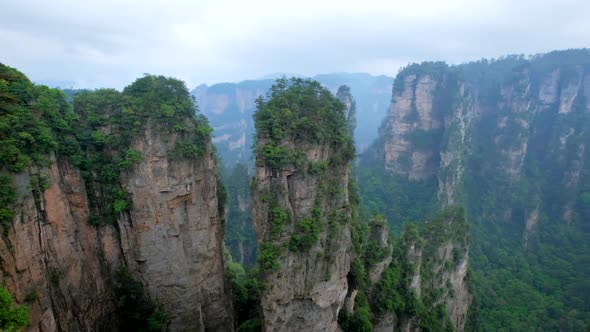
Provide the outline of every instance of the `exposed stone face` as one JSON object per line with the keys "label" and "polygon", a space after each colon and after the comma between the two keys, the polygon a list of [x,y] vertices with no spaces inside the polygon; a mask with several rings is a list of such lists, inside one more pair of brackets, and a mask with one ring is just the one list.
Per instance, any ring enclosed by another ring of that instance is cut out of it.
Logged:
{"label": "exposed stone face", "polygon": [[[370,151],[362,156],[359,175],[362,197],[382,210],[396,227],[406,220],[420,220],[437,210],[452,205],[464,205],[473,228],[475,251],[481,252],[496,263],[477,266],[478,272],[493,278],[503,262],[488,243],[494,244],[525,258],[523,264],[535,266],[534,257],[546,256],[547,248],[563,244],[563,232],[583,233],[587,229],[589,156],[586,147],[590,131],[590,53],[586,50],[573,50],[526,58],[517,57],[452,66],[429,63],[407,66],[395,79],[391,106],[380,130],[380,136]],[[454,324],[462,324],[465,302],[447,297],[445,304]],[[463,273],[463,265],[459,263],[447,278],[461,298],[467,299],[458,283]],[[481,296],[489,299],[506,292],[509,286],[501,286],[504,291],[484,290]],[[550,274],[549,268],[536,266],[535,278]],[[415,289],[423,289],[425,281],[412,275]],[[505,294],[506,305],[518,307],[517,302]],[[390,205],[382,198],[393,193],[400,199],[392,199]],[[578,248],[585,245],[582,235],[572,246]],[[514,279],[531,282],[515,272]],[[489,317],[489,308],[482,307],[483,316]],[[439,128],[432,119],[441,119]],[[382,189],[378,186],[381,182],[389,184]]]}
{"label": "exposed stone face", "polygon": [[[468,290],[467,277],[468,266],[469,262],[468,257],[468,248],[461,244],[450,241],[441,246],[438,251],[439,255],[440,263],[435,266],[435,271],[434,275],[440,274],[436,287],[444,290],[440,300],[446,304],[445,307],[448,314],[453,325],[458,332],[462,332],[464,329],[471,297]],[[449,271],[445,271],[445,264],[450,261],[452,265]],[[459,252],[459,257],[453,257],[453,251]]]}
{"label": "exposed stone face", "polygon": [[[464,78],[462,66],[449,67],[439,72],[431,73],[419,71],[402,72],[396,80],[400,84],[393,89],[392,103],[380,132],[381,142],[376,148],[375,153],[389,173],[406,182],[435,181],[437,190],[434,194],[440,207],[463,203],[465,196],[471,194],[464,188],[467,171],[470,182],[481,176],[479,168],[485,166],[488,175],[495,171],[506,191],[524,187],[522,183],[527,181],[527,159],[530,172],[532,162],[554,163],[541,169],[556,168],[561,174],[553,174],[544,176],[560,176],[564,190],[574,193],[578,190],[586,156],[583,128],[575,125],[575,117],[579,118],[590,109],[590,74],[585,66],[571,66],[565,69],[557,65],[549,70],[531,65],[531,68],[524,66],[510,72],[510,79],[482,78],[475,80]],[[571,221],[576,199],[573,193],[562,206],[562,219],[567,222]],[[528,238],[528,233],[534,230],[531,223],[526,228],[528,216],[523,216],[520,221],[524,232],[523,239]],[[526,194],[542,200],[542,192],[532,192]],[[483,154],[487,158],[484,165],[478,160]],[[545,161],[545,155],[551,155],[551,161]],[[530,206],[527,213],[533,210],[535,206]]]}
{"label": "exposed stone face", "polygon": [[376,317],[376,321],[374,325],[373,326],[373,332],[392,332],[395,330],[396,318],[394,314],[392,313],[387,313],[379,317]]}
{"label": "exposed stone face", "polygon": [[[404,246],[406,256],[402,258],[408,265],[413,267],[413,271],[405,271],[409,280],[407,286],[420,300],[429,288],[437,290],[433,305],[443,304],[452,325],[455,330],[460,332],[464,331],[468,311],[471,300],[467,275],[469,263],[468,250],[466,239],[448,239],[441,243],[430,243],[430,239],[423,237],[418,241],[411,241]],[[383,313],[375,318],[374,331],[392,331],[396,330],[407,331],[419,331],[420,317],[406,314],[398,316],[394,313]]]}
{"label": "exposed stone face", "polygon": [[146,282],[150,294],[164,305],[171,318],[170,329],[175,330],[187,330],[202,329],[223,331],[232,330],[231,300],[226,282],[223,260],[223,229],[218,212],[216,188],[216,166],[212,152],[197,160],[183,160],[173,161],[168,158],[168,153],[174,147],[175,139],[168,134],[162,134],[148,126],[143,137],[135,141],[133,148],[141,152],[143,157],[126,179],[127,189],[132,198],[133,206],[128,224],[121,220],[119,226],[123,233],[122,246],[125,256],[134,259],[128,261]]}
{"label": "exposed stone face", "polygon": [[51,185],[42,195],[32,195],[30,187],[30,175],[23,173],[16,175],[19,197],[17,215],[7,236],[0,238],[0,254],[2,273],[0,281],[15,297],[17,301],[22,303],[27,295],[37,293],[37,299],[27,303],[31,314],[31,321],[28,331],[83,331],[116,329],[115,305],[109,285],[112,269],[120,264],[123,258],[120,251],[119,237],[114,227],[93,227],[88,224],[88,206],[84,184],[79,172],[66,161],[54,161],[51,166],[38,172],[51,178]]}
{"label": "exposed stone face", "polygon": [[[349,224],[334,220],[329,223],[328,215],[350,218],[350,211],[348,199],[348,186],[349,170],[346,165],[333,167],[321,175],[305,174],[309,162],[328,162],[331,156],[337,152],[326,146],[306,144],[297,148],[306,154],[305,167],[290,167],[281,171],[272,171],[262,160],[257,159],[255,186],[253,193],[253,210],[254,220],[259,240],[272,243],[276,248],[282,248],[278,260],[280,269],[265,276],[266,285],[261,298],[264,320],[264,330],[269,331],[336,331],[338,312],[343,307],[348,290],[347,277],[350,268],[352,244]],[[286,248],[293,233],[295,225],[303,219],[311,217],[314,206],[319,207],[322,212],[319,240],[308,251],[294,252]],[[288,212],[291,222],[287,225],[276,239],[270,240],[270,225],[268,217],[269,204],[262,196],[270,194],[281,209]],[[322,183],[342,189],[338,193],[328,194],[322,188]]]}
{"label": "exposed stone face", "polygon": [[352,96],[350,89],[347,85],[343,85],[338,88],[336,95],[339,101],[343,103],[345,107],[344,110],[344,116],[347,121],[348,125],[349,133],[354,138],[354,133],[356,126],[357,121],[356,116],[356,103]]}
{"label": "exposed stone face", "polygon": [[233,331],[233,320],[230,296],[225,276],[222,253],[223,230],[217,210],[216,183],[216,167],[212,151],[197,160],[172,161],[167,155],[174,145],[175,135],[161,134],[148,124],[143,134],[131,146],[142,154],[142,159],[121,181],[131,195],[132,207],[129,214],[122,214],[115,225],[92,226],[88,223],[89,207],[85,184],[78,171],[65,159],[54,160],[49,168],[40,170],[40,174],[48,176],[51,184],[42,194],[31,193],[29,174],[23,173],[16,175],[20,199],[15,220],[6,237],[0,238],[1,282],[21,303],[28,294],[35,292],[38,298],[28,303],[31,313],[30,331],[74,331],[117,330],[116,305],[113,292],[113,277],[119,266],[126,266],[132,274],[145,284],[150,297],[162,305],[171,318],[169,329],[177,331],[192,330]]}
{"label": "exposed stone face", "polygon": [[470,95],[466,90],[466,86],[463,82],[459,88],[459,101],[456,106],[456,111],[452,114],[445,116],[445,128],[454,128],[449,131],[449,141],[446,148],[440,152],[440,168],[455,170],[444,176],[438,176],[438,200],[442,206],[449,206],[455,204],[456,200],[455,190],[461,184],[465,171],[465,164],[462,147],[471,143],[471,139],[468,131],[472,124],[473,119],[481,112],[478,107],[478,105],[473,103],[474,96]]}
{"label": "exposed stone face", "polygon": [[431,132],[437,132],[443,125],[442,110],[437,104],[442,90],[446,89],[445,84],[446,79],[438,80],[429,75],[411,74],[403,77],[403,84],[400,90],[394,89],[391,106],[381,132],[385,138],[384,145],[385,167],[396,175],[415,181],[429,180],[436,174],[438,159],[438,149],[436,145],[418,148],[414,147],[412,141],[413,137]]}
{"label": "exposed stone face", "polygon": [[370,240],[376,242],[386,253],[385,258],[375,264],[373,268],[368,272],[368,278],[371,285],[375,285],[381,278],[383,271],[388,267],[391,262],[393,258],[391,254],[391,248],[389,242],[389,230],[388,226],[384,223],[369,223],[370,231]]}
{"label": "exposed stone face", "polygon": [[539,219],[539,208],[538,206],[532,211],[531,211],[527,218],[525,227],[524,238],[524,244],[525,248],[528,244],[528,241],[529,235],[537,224]]}

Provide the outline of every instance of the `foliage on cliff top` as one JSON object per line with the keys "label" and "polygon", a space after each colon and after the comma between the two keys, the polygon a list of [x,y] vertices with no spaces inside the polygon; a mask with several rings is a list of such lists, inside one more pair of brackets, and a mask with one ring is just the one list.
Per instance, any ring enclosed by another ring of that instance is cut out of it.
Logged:
{"label": "foliage on cliff top", "polygon": [[131,202],[123,188],[119,183],[121,174],[142,159],[141,153],[131,148],[134,139],[140,136],[148,123],[155,128],[157,134],[166,133],[176,135],[176,145],[169,153],[169,159],[196,159],[208,152],[211,129],[203,115],[196,115],[197,107],[193,99],[182,81],[162,76],[146,75],[134,82],[121,92],[111,89],[102,89],[94,91],[82,91],[74,96],[74,109],[80,116],[78,136],[81,152],[72,158],[75,164],[81,168],[87,184],[91,189],[95,185],[101,193],[100,197],[88,196],[93,210],[90,221],[94,224],[112,223],[119,214],[131,207]]}
{"label": "foliage on cliff top", "polygon": [[6,167],[10,172],[19,172],[32,165],[47,165],[50,152],[67,150],[74,132],[72,122],[76,117],[70,106],[65,100],[65,95],[58,90],[32,84],[22,73],[10,67],[0,64],[0,168]]}
{"label": "foliage on cliff top", "polygon": [[404,80],[408,75],[430,75],[436,78],[444,74],[456,74],[463,80],[487,87],[505,83],[510,84],[519,78],[519,73],[525,70],[529,71],[533,84],[537,83],[543,76],[549,74],[553,69],[560,68],[562,75],[573,77],[578,69],[583,67],[590,68],[590,49],[570,49],[536,54],[528,56],[521,54],[513,54],[491,59],[482,59],[456,65],[449,65],[442,61],[416,63],[412,63],[400,69],[394,80],[393,92],[402,92]]}
{"label": "foliage on cliff top", "polygon": [[35,85],[24,75],[13,68],[0,64],[0,170],[6,170],[10,172],[0,178],[0,223],[3,229],[3,234],[7,235],[8,227],[14,216],[13,206],[17,201],[16,185],[10,173],[18,173],[34,166],[41,167],[49,165],[51,155],[54,151],[62,155],[75,150],[76,143],[74,122],[77,118],[70,106],[65,100],[64,94],[58,90]]}
{"label": "foliage on cliff top", "polygon": [[467,245],[469,241],[469,227],[465,217],[465,212],[463,207],[459,206],[451,206],[435,214],[424,223],[419,231],[420,235],[427,241],[433,245],[437,245],[448,241],[452,241],[462,245]]}
{"label": "foliage on cliff top", "polygon": [[[93,212],[90,217],[90,223],[97,224],[112,222],[119,213],[130,208],[130,201],[127,193],[119,183],[121,174],[142,158],[141,153],[130,148],[133,141],[143,130],[149,120],[156,124],[158,132],[174,133],[177,139],[176,145],[168,157],[176,159],[196,159],[209,151],[211,129],[203,115],[196,115],[196,104],[182,81],[161,76],[146,75],[125,88],[122,93],[112,89],[77,92],[74,98],[74,112],[62,91],[32,84],[25,75],[10,67],[0,64],[0,169],[5,168],[14,173],[20,172],[31,166],[49,166],[51,154],[55,152],[58,157],[68,157],[72,163],[81,170],[88,189],[90,204]],[[7,204],[0,212],[0,223],[5,224],[13,217]],[[11,187],[6,187],[0,200],[12,200],[15,190],[8,191]]]}
{"label": "foliage on cliff top", "polygon": [[296,162],[300,157],[286,145],[289,141],[314,144],[328,144],[340,155],[339,162],[345,164],[354,158],[354,147],[352,139],[349,134],[347,122],[344,116],[344,105],[327,90],[321,86],[318,82],[307,79],[293,78],[289,79],[283,78],[277,80],[265,97],[261,96],[256,100],[257,110],[254,116],[255,120],[256,134],[259,142],[256,153],[264,158],[265,162],[273,169],[279,169],[289,164]]}
{"label": "foliage on cliff top", "polygon": [[404,85],[404,81],[407,76],[412,75],[420,76],[428,74],[436,77],[440,77],[443,73],[448,73],[449,66],[445,62],[441,61],[433,62],[412,63],[400,69],[394,80],[393,89],[393,93],[402,93]]}

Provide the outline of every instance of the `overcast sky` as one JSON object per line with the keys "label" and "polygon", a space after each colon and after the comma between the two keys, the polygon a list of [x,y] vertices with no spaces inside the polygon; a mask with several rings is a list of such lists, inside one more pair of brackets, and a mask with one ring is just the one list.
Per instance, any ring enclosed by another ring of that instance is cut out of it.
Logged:
{"label": "overcast sky", "polygon": [[138,1],[108,0],[94,1],[34,0],[0,0],[0,61],[24,72],[33,80],[72,80],[79,87],[109,87],[122,88],[144,73],[161,74],[185,80],[190,89],[198,84],[249,79],[279,72],[299,73],[305,75],[334,72],[360,72],[394,75],[403,64],[428,60],[441,60],[457,63],[484,57],[491,58],[510,53],[529,54],[559,49],[590,47],[590,0],[489,0],[425,1],[417,0],[395,1],[250,0],[238,1],[215,0],[157,1],[144,0]]}

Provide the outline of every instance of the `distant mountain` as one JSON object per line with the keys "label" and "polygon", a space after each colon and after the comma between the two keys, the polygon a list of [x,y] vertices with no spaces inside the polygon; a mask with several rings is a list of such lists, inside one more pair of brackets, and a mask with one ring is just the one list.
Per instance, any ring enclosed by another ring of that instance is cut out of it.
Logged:
{"label": "distant mountain", "polygon": [[[240,161],[250,161],[252,138],[254,131],[252,116],[255,110],[255,99],[266,92],[272,84],[273,79],[245,80],[238,83],[221,83],[210,86],[200,85],[191,92],[195,97],[202,112],[207,116],[214,131],[214,140],[221,158],[225,164],[232,165]],[[335,94],[340,85],[349,85],[351,93],[357,104],[357,126],[355,132],[356,145],[359,152],[365,149],[377,136],[377,130],[385,115],[391,99],[392,77],[384,76],[375,76],[364,73],[334,73],[319,75],[312,77]]]}
{"label": "distant mountain", "polygon": [[308,77],[308,76],[296,73],[282,72],[278,72],[280,73],[274,73],[265,75],[257,79],[258,80],[275,79],[280,78],[284,76],[289,77],[295,77],[304,78]]}
{"label": "distant mountain", "polygon": [[35,84],[44,85],[51,88],[70,89],[74,89],[76,85],[76,82],[69,80],[39,80],[34,82]]}

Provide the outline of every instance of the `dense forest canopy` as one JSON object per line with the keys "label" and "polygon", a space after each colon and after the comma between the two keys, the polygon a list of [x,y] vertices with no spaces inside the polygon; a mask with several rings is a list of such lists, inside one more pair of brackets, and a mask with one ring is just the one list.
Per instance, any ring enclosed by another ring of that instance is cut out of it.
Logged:
{"label": "dense forest canopy", "polygon": [[254,115],[257,138],[265,143],[260,145],[263,150],[258,152],[272,168],[278,169],[290,163],[298,163],[302,157],[297,151],[292,151],[282,143],[287,138],[297,141],[316,144],[327,143],[340,149],[339,160],[333,160],[337,164],[347,163],[354,157],[355,151],[352,139],[348,132],[348,125],[344,116],[344,105],[316,81],[295,78],[289,79],[283,78],[276,81],[269,91],[266,97],[257,98],[257,111]]}

